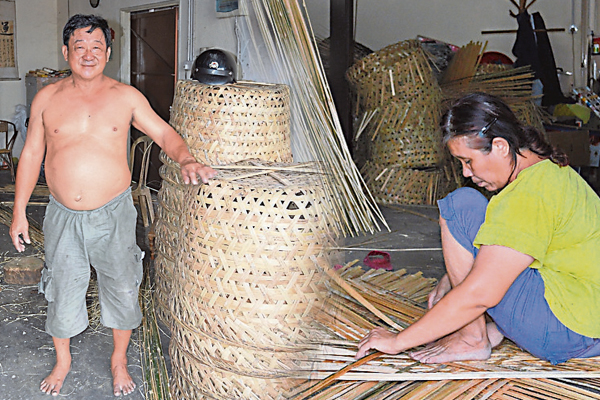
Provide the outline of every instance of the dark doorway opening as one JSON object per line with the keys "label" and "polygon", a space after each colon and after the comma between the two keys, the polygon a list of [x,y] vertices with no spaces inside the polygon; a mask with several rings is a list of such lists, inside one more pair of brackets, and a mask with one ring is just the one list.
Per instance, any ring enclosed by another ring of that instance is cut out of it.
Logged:
{"label": "dark doorway opening", "polygon": [[[136,12],[132,12],[130,16],[131,36],[131,70],[130,83],[146,96],[155,112],[168,122],[170,117],[170,108],[172,104],[177,77],[177,56],[178,6],[173,6]],[[160,189],[161,180],[158,172],[161,165],[159,158],[160,149],[154,145],[150,159],[150,165],[147,179],[149,188]],[[131,143],[143,134],[132,126],[131,131]],[[134,165],[134,177],[139,175],[139,165]]]}

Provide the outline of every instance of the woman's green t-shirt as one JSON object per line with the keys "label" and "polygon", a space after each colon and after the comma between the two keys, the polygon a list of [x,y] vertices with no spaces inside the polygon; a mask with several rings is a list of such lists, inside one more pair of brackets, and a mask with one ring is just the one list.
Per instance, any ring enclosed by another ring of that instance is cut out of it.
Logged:
{"label": "woman's green t-shirt", "polygon": [[516,179],[490,200],[486,213],[486,218],[474,241],[475,246],[488,245],[501,245],[531,256],[536,260],[529,267],[538,269],[545,283],[545,297],[552,311],[563,324],[575,332],[590,337],[600,337],[600,199],[585,181],[570,167],[560,167],[549,160],[544,160],[521,171]]}

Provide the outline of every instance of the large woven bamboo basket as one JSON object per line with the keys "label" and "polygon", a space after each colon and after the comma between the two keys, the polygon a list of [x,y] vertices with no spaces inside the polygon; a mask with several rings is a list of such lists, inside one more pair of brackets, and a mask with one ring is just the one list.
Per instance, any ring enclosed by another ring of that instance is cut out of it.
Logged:
{"label": "large woven bamboo basket", "polygon": [[[251,158],[259,158],[266,161],[281,162],[290,162],[292,158],[290,139],[290,103],[288,86],[247,82],[242,82],[232,85],[207,85],[194,81],[183,80],[178,81],[171,111],[170,123],[185,140],[191,153],[200,162],[210,165],[229,163]],[[171,284],[169,279],[174,273],[169,269],[174,263],[174,255],[180,251],[179,244],[181,200],[183,184],[178,165],[161,152],[160,158],[163,164],[160,170],[162,186],[158,196],[159,204],[155,241],[158,254],[162,256],[156,264],[157,289],[155,293],[158,317],[167,325],[171,325],[168,304]]]}
{"label": "large woven bamboo basket", "polygon": [[[172,330],[171,347],[174,380],[173,393],[185,394],[180,398],[191,399],[203,395],[219,398],[278,398],[267,393],[282,393],[281,379],[292,378],[311,366],[303,355],[314,334],[309,324],[320,309],[328,293],[322,272],[315,266],[318,260],[331,261],[331,248],[335,246],[338,222],[329,220],[334,213],[328,212],[329,202],[318,174],[290,172],[287,165],[271,165],[270,168],[281,167],[285,170],[225,170],[207,185],[185,188],[183,219],[184,227],[180,242],[181,248],[174,273],[171,301]],[[240,382],[253,391],[240,397],[234,391],[243,389]],[[257,162],[243,163],[252,169]]]}
{"label": "large woven bamboo basket", "polygon": [[392,98],[401,99],[414,96],[419,93],[424,94],[428,92],[428,88],[437,86],[437,81],[429,63],[427,55],[417,40],[407,40],[390,45],[368,55],[351,66],[346,73],[347,78],[354,88],[358,98],[358,102],[364,110],[369,110],[382,106]]}
{"label": "large woven bamboo basket", "polygon": [[245,159],[255,158],[269,161],[292,162],[290,139],[290,95],[288,86],[281,84],[270,84],[250,82],[242,82],[226,85],[207,85],[196,81],[181,80],[177,82],[173,104],[171,110],[170,123],[179,133],[183,137],[195,158],[204,164],[213,165],[225,164]]}
{"label": "large woven bamboo basket", "polygon": [[172,322],[169,306],[174,269],[177,256],[180,251],[179,240],[183,225],[181,220],[183,181],[177,164],[168,158],[162,151],[159,157],[163,164],[160,168],[159,173],[162,179],[162,184],[157,196],[158,204],[155,225],[155,242],[156,258],[154,263],[155,283],[154,293],[157,317],[170,327]]}
{"label": "large woven bamboo basket", "polygon": [[407,168],[421,168],[435,166],[441,163],[443,155],[442,139],[439,124],[441,113],[441,91],[432,91],[426,96],[414,96],[401,101],[394,99],[383,107],[378,117],[374,117],[364,133],[371,139],[371,159],[375,162],[383,164],[395,164]]}
{"label": "large woven bamboo basket", "polygon": [[380,164],[369,161],[360,169],[367,186],[378,204],[385,204],[435,205],[437,201],[461,185],[462,181],[453,163],[449,163],[442,167],[422,169],[423,170],[406,168],[398,165]]}

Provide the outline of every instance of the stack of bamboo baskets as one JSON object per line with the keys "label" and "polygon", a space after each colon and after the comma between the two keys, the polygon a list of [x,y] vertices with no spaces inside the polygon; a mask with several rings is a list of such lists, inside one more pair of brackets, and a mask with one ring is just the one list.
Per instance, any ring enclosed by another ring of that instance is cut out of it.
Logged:
{"label": "stack of bamboo baskets", "polygon": [[368,147],[366,161],[361,171],[368,187],[378,203],[389,204],[430,204],[447,193],[451,175],[441,167],[445,158],[441,142],[441,133],[438,126],[441,115],[442,93],[424,52],[417,40],[407,40],[386,47],[369,55],[353,65],[347,72],[347,77],[355,89],[357,97],[357,124],[355,138]]}
{"label": "stack of bamboo baskets", "polygon": [[280,398],[295,385],[294,377],[311,367],[304,356],[305,344],[313,340],[307,326],[322,304],[327,292],[322,275],[316,267],[316,260],[329,258],[328,249],[335,245],[335,222],[329,219],[330,200],[322,188],[316,165],[310,170],[293,165],[289,140],[289,89],[284,85],[268,85],[252,83],[212,86],[190,81],[180,81],[177,86],[170,122],[182,136],[199,162],[215,166],[221,165],[219,175],[206,185],[184,186],[177,164],[163,155],[162,178],[156,232],[156,292],[159,316],[171,326],[170,350],[173,368],[170,394],[177,399],[221,398],[268,399]]}

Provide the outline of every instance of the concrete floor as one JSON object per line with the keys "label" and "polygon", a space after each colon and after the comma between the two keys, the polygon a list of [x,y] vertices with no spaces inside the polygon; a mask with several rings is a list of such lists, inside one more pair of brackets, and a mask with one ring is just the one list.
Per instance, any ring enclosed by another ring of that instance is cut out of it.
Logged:
{"label": "concrete floor", "polygon": [[[0,400],[27,400],[48,398],[39,391],[39,382],[52,370],[55,354],[51,339],[44,331],[46,303],[43,295],[37,293],[37,286],[6,285],[0,272]],[[395,249],[439,248],[440,242],[437,221],[437,209],[433,207],[385,207],[383,211],[391,231],[385,230],[371,234],[348,238],[345,245],[355,249],[346,251],[346,261],[360,260],[360,265],[370,250],[388,250],[391,256],[391,263],[395,269],[406,268],[409,273],[421,271],[427,276],[439,278],[443,272],[443,262],[440,250],[400,252]],[[61,397],[91,400],[113,398],[109,358],[112,350],[111,331],[98,325],[90,327],[72,340],[73,365],[61,392]],[[132,399],[144,399],[143,383],[138,331],[133,334],[129,352],[130,371],[138,385],[138,390],[127,398]],[[19,256],[12,246],[6,225],[0,223],[0,263]],[[29,206],[31,218],[41,222],[45,206]],[[143,229],[140,229],[139,247],[144,247]],[[30,247],[25,254],[35,254],[35,250]]]}
{"label": "concrete floor", "polygon": [[[2,264],[15,257],[40,253],[31,246],[21,255],[14,250],[8,234],[8,226],[0,223],[0,400],[28,400],[49,398],[38,390],[40,382],[51,370],[54,364],[55,354],[50,336],[44,332],[46,302],[43,296],[38,293],[36,285],[29,286],[9,285],[4,282]],[[390,254],[394,269],[406,268],[409,273],[423,271],[425,276],[439,278],[443,273],[443,259],[439,250],[401,252],[396,249],[439,248],[440,244],[436,207],[403,206],[382,208],[383,212],[390,228],[374,233],[347,238],[345,246],[353,249],[346,251],[346,262],[358,259],[360,264],[364,265],[363,260],[370,250],[387,250]],[[72,370],[65,381],[60,397],[91,400],[113,398],[109,358],[112,351],[112,339],[110,330],[93,323],[86,331],[72,339],[71,346],[73,358]],[[138,330],[134,330],[132,341],[128,351],[130,372],[138,385],[138,389],[128,399],[145,399],[144,394]],[[45,206],[28,206],[28,214],[41,224]],[[146,231],[143,227],[138,230],[138,241],[143,250],[146,246]],[[6,184],[7,171],[0,171],[0,186]],[[0,201],[12,201],[9,194],[0,195]],[[168,337],[164,335],[163,340],[168,341]]]}

